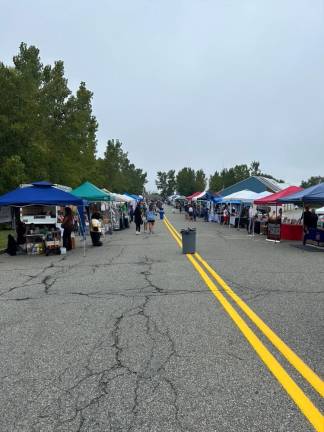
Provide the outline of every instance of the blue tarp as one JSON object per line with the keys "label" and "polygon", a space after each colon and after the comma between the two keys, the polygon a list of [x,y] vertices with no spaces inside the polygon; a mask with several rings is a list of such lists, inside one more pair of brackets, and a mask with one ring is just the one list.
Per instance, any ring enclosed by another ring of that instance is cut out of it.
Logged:
{"label": "blue tarp", "polygon": [[0,199],[0,206],[10,206],[21,207],[31,205],[51,205],[64,206],[66,205],[83,206],[83,200],[80,199],[71,194],[53,186],[53,184],[48,182],[35,182],[30,186],[16,189],[1,196]]}
{"label": "blue tarp", "polygon": [[320,184],[310,187],[294,194],[288,196],[278,200],[280,201],[278,202],[289,203],[294,203],[296,204],[301,203],[305,203],[324,204],[324,183],[320,183]]}

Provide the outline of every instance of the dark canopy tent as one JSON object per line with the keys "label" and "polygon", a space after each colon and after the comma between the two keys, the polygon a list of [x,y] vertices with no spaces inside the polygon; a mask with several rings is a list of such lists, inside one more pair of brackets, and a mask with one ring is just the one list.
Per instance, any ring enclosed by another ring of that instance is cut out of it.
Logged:
{"label": "dark canopy tent", "polygon": [[285,203],[302,204],[317,204],[321,205],[324,204],[324,183],[320,183],[320,184],[310,187],[301,191],[288,196],[279,200],[279,202]]}
{"label": "dark canopy tent", "polygon": [[84,202],[79,198],[54,186],[52,183],[43,181],[44,182],[35,182],[30,186],[18,188],[1,196],[0,199],[0,206],[5,206],[22,207],[32,205],[49,205],[63,206],[67,205],[82,206]]}

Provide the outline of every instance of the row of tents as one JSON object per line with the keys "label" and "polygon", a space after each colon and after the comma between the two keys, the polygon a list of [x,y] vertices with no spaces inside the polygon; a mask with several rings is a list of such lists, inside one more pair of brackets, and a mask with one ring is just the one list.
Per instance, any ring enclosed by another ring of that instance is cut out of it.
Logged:
{"label": "row of tents", "polygon": [[273,193],[266,191],[258,193],[250,190],[242,190],[226,196],[221,196],[221,194],[214,195],[209,192],[197,192],[189,196],[183,198],[190,202],[194,202],[200,200],[210,201],[216,204],[242,204],[242,203],[262,205],[280,205],[285,203],[289,203],[299,205],[305,204],[320,205],[324,205],[324,183],[321,183],[314,186],[312,186],[306,189],[296,186],[289,186],[280,191]]}
{"label": "row of tents", "polygon": [[125,193],[121,194],[112,193],[106,190],[101,189],[89,182],[86,182],[71,191],[67,191],[46,181],[42,181],[40,182],[35,182],[24,187],[20,187],[7,193],[0,197],[0,206],[24,207],[30,205],[53,205],[60,206],[73,205],[78,207],[85,205],[90,202],[121,202],[130,203],[138,201],[142,199],[142,197],[137,195]]}

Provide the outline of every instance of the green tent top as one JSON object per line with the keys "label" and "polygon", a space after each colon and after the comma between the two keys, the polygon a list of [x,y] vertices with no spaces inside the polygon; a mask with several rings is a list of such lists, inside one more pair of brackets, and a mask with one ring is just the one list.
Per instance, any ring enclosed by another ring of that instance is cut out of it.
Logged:
{"label": "green tent top", "polygon": [[108,193],[102,190],[90,182],[87,181],[82,184],[76,188],[72,190],[72,194],[78,197],[91,202],[110,201],[114,201],[114,198]]}

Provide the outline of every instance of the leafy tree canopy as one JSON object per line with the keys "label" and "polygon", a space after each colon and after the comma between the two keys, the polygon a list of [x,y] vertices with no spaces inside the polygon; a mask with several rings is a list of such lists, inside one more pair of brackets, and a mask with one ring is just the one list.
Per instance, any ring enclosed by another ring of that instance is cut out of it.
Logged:
{"label": "leafy tree canopy", "polygon": [[274,178],[273,176],[266,173],[263,173],[260,169],[260,162],[256,161],[252,161],[249,168],[246,164],[239,165],[235,165],[234,167],[227,169],[226,168],[219,172],[217,170],[214,174],[210,176],[209,183],[209,189],[214,192],[217,192],[247,178],[251,176],[260,176],[268,178],[276,181],[280,183],[284,183],[284,180]]}
{"label": "leafy tree canopy", "polygon": [[170,195],[175,194],[174,193],[176,189],[176,183],[175,170],[170,170],[167,172],[158,171],[157,174],[156,185],[163,199]]}
{"label": "leafy tree canopy", "polygon": [[[98,123],[92,111],[92,92],[88,90],[85,83],[81,82],[74,95],[68,87],[68,82],[64,74],[64,63],[58,60],[52,65],[43,65],[40,58],[39,50],[34,46],[28,46],[22,42],[17,55],[13,57],[13,66],[7,66],[0,62],[0,193],[4,193],[22,183],[45,179],[74,187],[86,180],[108,187],[113,181],[113,189],[117,191],[127,190],[135,193],[142,192],[146,179],[146,174],[131,164],[127,156],[121,149],[121,145],[108,146],[104,159],[96,159],[97,135]],[[117,157],[117,168],[114,163]]]}
{"label": "leafy tree canopy", "polygon": [[309,180],[303,181],[301,183],[301,187],[306,188],[316,185],[320,183],[324,182],[324,176],[313,176],[308,179]]}

